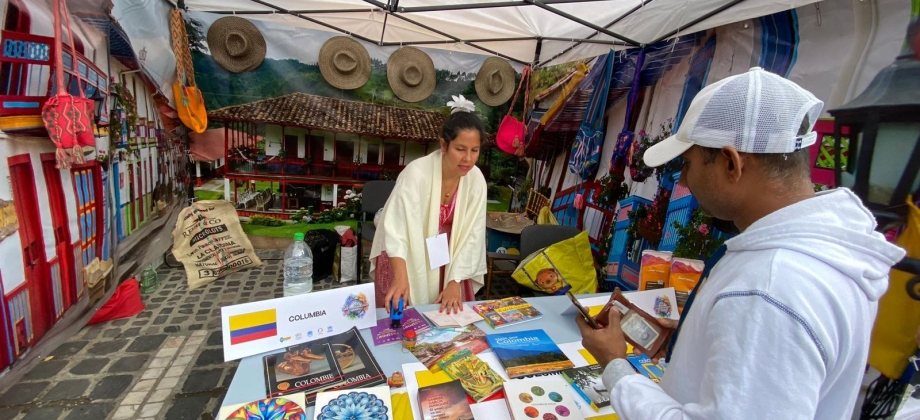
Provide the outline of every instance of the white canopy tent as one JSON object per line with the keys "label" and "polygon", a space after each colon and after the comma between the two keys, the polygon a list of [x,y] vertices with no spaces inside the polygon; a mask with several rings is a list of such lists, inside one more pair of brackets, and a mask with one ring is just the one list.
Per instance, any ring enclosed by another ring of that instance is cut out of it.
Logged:
{"label": "white canopy tent", "polygon": [[187,0],[182,4],[187,10],[224,14],[234,14],[245,18],[341,33],[381,46],[418,45],[455,51],[497,55],[518,63],[543,66],[596,56],[615,48],[637,47],[678,36],[766,15],[812,3],[817,0],[615,0],[609,1],[573,0],[357,0]]}

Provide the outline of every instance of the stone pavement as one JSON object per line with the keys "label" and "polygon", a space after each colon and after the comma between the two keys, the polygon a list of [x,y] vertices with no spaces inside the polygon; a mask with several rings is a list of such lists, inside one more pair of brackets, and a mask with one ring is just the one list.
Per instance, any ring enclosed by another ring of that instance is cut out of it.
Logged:
{"label": "stone pavement", "polygon": [[[166,419],[170,420],[213,419],[232,380],[239,361],[223,362],[220,307],[282,296],[282,250],[259,250],[258,254],[264,261],[263,267],[234,274],[195,290],[188,290],[184,270],[163,266],[158,269],[160,288],[143,299],[147,309],[133,317],[85,327],[75,336],[51,353],[19,382],[0,392],[0,419],[43,420]],[[510,278],[495,277],[492,298],[524,294]],[[314,290],[324,290],[344,285],[332,283],[331,278],[315,283]]]}

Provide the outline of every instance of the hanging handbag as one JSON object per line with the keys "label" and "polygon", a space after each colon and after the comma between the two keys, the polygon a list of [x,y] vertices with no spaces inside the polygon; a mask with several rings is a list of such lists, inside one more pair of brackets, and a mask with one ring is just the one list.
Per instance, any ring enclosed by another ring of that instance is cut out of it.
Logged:
{"label": "hanging handbag", "polygon": [[172,87],[175,98],[177,112],[180,119],[186,126],[196,133],[203,133],[207,128],[207,112],[202,94],[195,84],[194,73],[185,26],[185,22],[179,9],[171,9],[170,14],[170,29],[172,41],[172,47],[176,60],[177,80]]}
{"label": "hanging handbag", "polygon": [[507,113],[504,117],[500,125],[496,134],[496,142],[499,148],[504,152],[518,156],[523,156],[525,147],[525,138],[526,128],[523,122],[511,116],[512,111],[522,88],[525,88],[524,101],[524,112],[525,116],[529,93],[530,67],[526,65],[522,72],[521,80],[512,100]]}
{"label": "hanging handbag", "polygon": [[607,97],[613,68],[613,51],[604,56],[599,58],[596,66],[598,71],[595,81],[596,85],[586,110],[585,116],[572,147],[569,165],[569,170],[579,176],[584,180],[588,179],[594,175],[598,168],[604,138],[603,123]]}
{"label": "hanging handbag", "polygon": [[[69,95],[64,82],[63,53],[63,45],[61,31],[61,24],[62,16],[67,28],[70,45],[74,45],[67,6],[65,0],[54,0],[55,66],[55,82],[57,89],[57,93],[46,101],[42,109],[42,119],[51,140],[57,146],[56,157],[56,167],[60,169],[70,168],[72,163],[79,164],[85,163],[83,147],[95,148],[95,138],[93,132],[93,122],[95,105],[93,100],[86,98],[79,77],[76,84],[80,96]],[[72,48],[72,63],[75,68],[77,63],[76,50]]]}

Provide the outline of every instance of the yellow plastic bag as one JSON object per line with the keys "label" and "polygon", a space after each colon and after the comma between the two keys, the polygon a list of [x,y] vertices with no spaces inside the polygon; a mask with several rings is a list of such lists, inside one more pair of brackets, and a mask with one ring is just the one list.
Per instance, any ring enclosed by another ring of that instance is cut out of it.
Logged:
{"label": "yellow plastic bag", "polygon": [[587,230],[583,231],[574,237],[557,243],[527,256],[518,266],[512,276],[518,283],[534,290],[555,295],[562,295],[571,290],[572,294],[593,293],[597,291],[597,276]]}
{"label": "yellow plastic bag", "polygon": [[[888,291],[880,299],[879,308],[872,335],[869,358],[869,364],[888,378],[899,378],[904,372],[908,363],[908,358],[916,352],[917,346],[915,338],[920,322],[920,301],[913,300],[907,293],[906,284],[914,275],[902,271],[891,270]],[[907,257],[920,258],[920,210],[913,202],[913,198],[908,196],[908,220],[907,227],[896,243],[907,251]]]}
{"label": "yellow plastic bag", "polygon": [[537,224],[544,225],[558,225],[558,221],[552,213],[548,206],[543,206],[540,210],[539,214],[537,218]]}

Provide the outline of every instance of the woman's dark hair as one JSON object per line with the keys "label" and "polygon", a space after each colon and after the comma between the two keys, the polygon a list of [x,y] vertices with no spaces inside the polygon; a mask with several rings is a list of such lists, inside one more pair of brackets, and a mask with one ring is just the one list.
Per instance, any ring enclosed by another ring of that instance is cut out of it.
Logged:
{"label": "woman's dark hair", "polygon": [[441,137],[448,143],[456,139],[460,132],[466,130],[475,130],[479,132],[481,142],[484,142],[486,138],[486,130],[483,122],[479,117],[474,114],[469,112],[460,111],[449,115],[444,122],[441,129]]}

